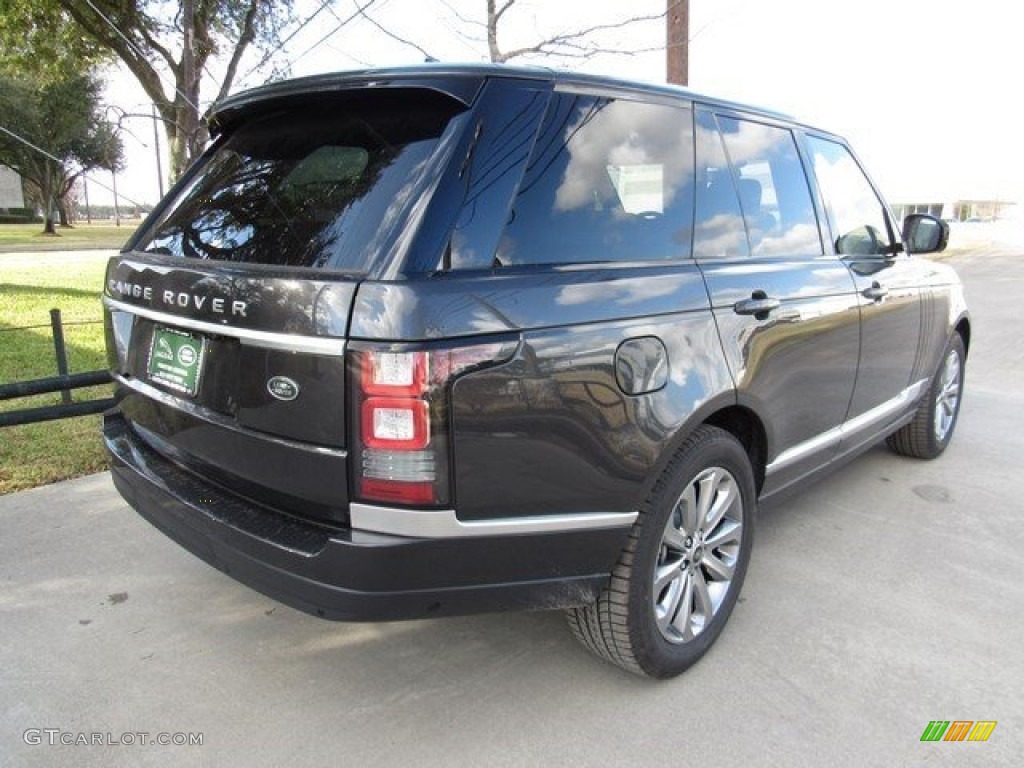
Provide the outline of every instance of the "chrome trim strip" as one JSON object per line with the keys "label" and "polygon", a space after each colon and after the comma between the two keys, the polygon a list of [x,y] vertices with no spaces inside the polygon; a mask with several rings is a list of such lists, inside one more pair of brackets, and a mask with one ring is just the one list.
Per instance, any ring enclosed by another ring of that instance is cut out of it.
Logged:
{"label": "chrome trim strip", "polygon": [[897,412],[921,395],[928,384],[928,379],[922,379],[904,390],[896,397],[857,417],[848,421],[843,427],[844,436],[867,429],[875,423],[881,421]]}
{"label": "chrome trim strip", "polygon": [[799,462],[810,455],[831,447],[838,445],[842,437],[842,427],[836,427],[795,446],[779,454],[777,458],[766,467],[766,476]]}
{"label": "chrome trim strip", "polygon": [[390,508],[352,502],[350,506],[350,524],[353,529],[416,538],[454,538],[552,533],[632,526],[638,516],[638,512],[620,513],[588,513],[465,521],[458,520],[455,510],[423,510]]}
{"label": "chrome trim strip", "polygon": [[165,324],[211,334],[236,338],[242,343],[257,347],[329,356],[344,357],[345,339],[299,335],[249,329],[202,321],[132,305],[116,300],[104,295],[102,298],[104,306],[113,311],[120,311]]}
{"label": "chrome trim strip", "polygon": [[902,409],[911,402],[917,399],[928,385],[928,379],[922,379],[902,391],[899,395],[844,423],[780,453],[778,457],[766,467],[766,475],[769,476],[796,463],[810,455],[831,446],[837,445],[843,440],[856,433],[865,431],[876,424],[882,422]]}
{"label": "chrome trim strip", "polygon": [[130,378],[115,373],[111,376],[118,384],[148,398],[214,425],[248,436],[256,436],[263,440],[302,451],[345,459],[348,455],[347,449],[335,449],[302,442],[266,433],[254,431],[241,426],[228,417],[198,406],[173,394],[166,392],[138,379]]}

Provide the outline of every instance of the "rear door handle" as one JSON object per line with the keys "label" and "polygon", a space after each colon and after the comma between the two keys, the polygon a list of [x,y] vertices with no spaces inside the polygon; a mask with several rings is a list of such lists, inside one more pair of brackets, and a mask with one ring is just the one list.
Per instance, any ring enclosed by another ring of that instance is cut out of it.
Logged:
{"label": "rear door handle", "polygon": [[877,302],[885,298],[889,293],[889,289],[874,281],[871,286],[865,289],[861,292],[864,297]]}
{"label": "rear door handle", "polygon": [[760,319],[781,306],[780,300],[772,298],[768,298],[762,291],[756,291],[751,298],[738,301],[733,306],[734,312],[740,315],[753,315]]}

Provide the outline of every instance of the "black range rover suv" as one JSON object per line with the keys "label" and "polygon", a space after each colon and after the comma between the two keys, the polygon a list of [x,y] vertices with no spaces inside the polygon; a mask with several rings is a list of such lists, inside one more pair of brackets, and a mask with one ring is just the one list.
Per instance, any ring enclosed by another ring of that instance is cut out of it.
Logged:
{"label": "black range rover suv", "polygon": [[935,217],[912,215],[899,227],[844,140],[780,115],[668,88],[526,69],[437,66],[322,76],[269,85],[225,100],[212,117],[213,143],[108,267],[104,296],[108,350],[121,401],[104,420],[115,485],[138,512],[199,557],[283,603],[332,619],[384,620],[518,608],[566,608],[573,633],[595,653],[634,672],[660,678],[677,674],[698,659],[720,633],[736,601],[750,556],[757,503],[884,438],[900,453],[929,458],[942,453],[955,427],[971,330],[960,283],[951,268],[912,255],[943,249],[949,230]]}

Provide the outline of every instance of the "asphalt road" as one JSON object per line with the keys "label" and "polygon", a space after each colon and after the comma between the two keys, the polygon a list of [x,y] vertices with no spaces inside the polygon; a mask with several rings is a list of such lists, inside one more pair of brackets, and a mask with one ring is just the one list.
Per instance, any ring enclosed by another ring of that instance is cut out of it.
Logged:
{"label": "asphalt road", "polygon": [[[576,645],[558,613],[508,614],[378,625],[333,624],[292,611],[235,583],[180,549],[135,515],[117,496],[105,474],[0,498],[0,766],[72,766],[463,766],[1018,766],[1024,749],[1024,363],[1019,307],[1024,288],[1024,250],[984,248],[953,260],[964,275],[975,315],[975,333],[959,430],[945,457],[931,463],[900,459],[879,447],[786,503],[762,512],[747,585],[727,630],[708,656],[682,677],[662,684],[643,681],[602,663]],[[930,720],[997,720],[989,741],[922,743],[919,739]],[[152,745],[161,733],[201,735],[202,745]]]}

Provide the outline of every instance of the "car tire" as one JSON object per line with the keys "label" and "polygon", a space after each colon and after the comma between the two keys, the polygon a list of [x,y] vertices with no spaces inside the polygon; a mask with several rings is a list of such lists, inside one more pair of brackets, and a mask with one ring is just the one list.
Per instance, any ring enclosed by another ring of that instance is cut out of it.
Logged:
{"label": "car tire", "polygon": [[940,365],[933,378],[929,391],[919,404],[912,420],[887,438],[887,444],[896,453],[914,458],[933,459],[940,455],[949,444],[957,422],[964,384],[966,352],[963,340],[959,334],[954,334],[945,348]]}
{"label": "car tire", "polygon": [[662,679],[676,676],[700,659],[721,633],[739,596],[750,556],[757,497],[749,456],[736,438],[724,430],[704,424],[687,438],[658,481],[641,510],[606,588],[593,604],[567,611],[568,622],[576,638],[598,656],[639,675]]}

